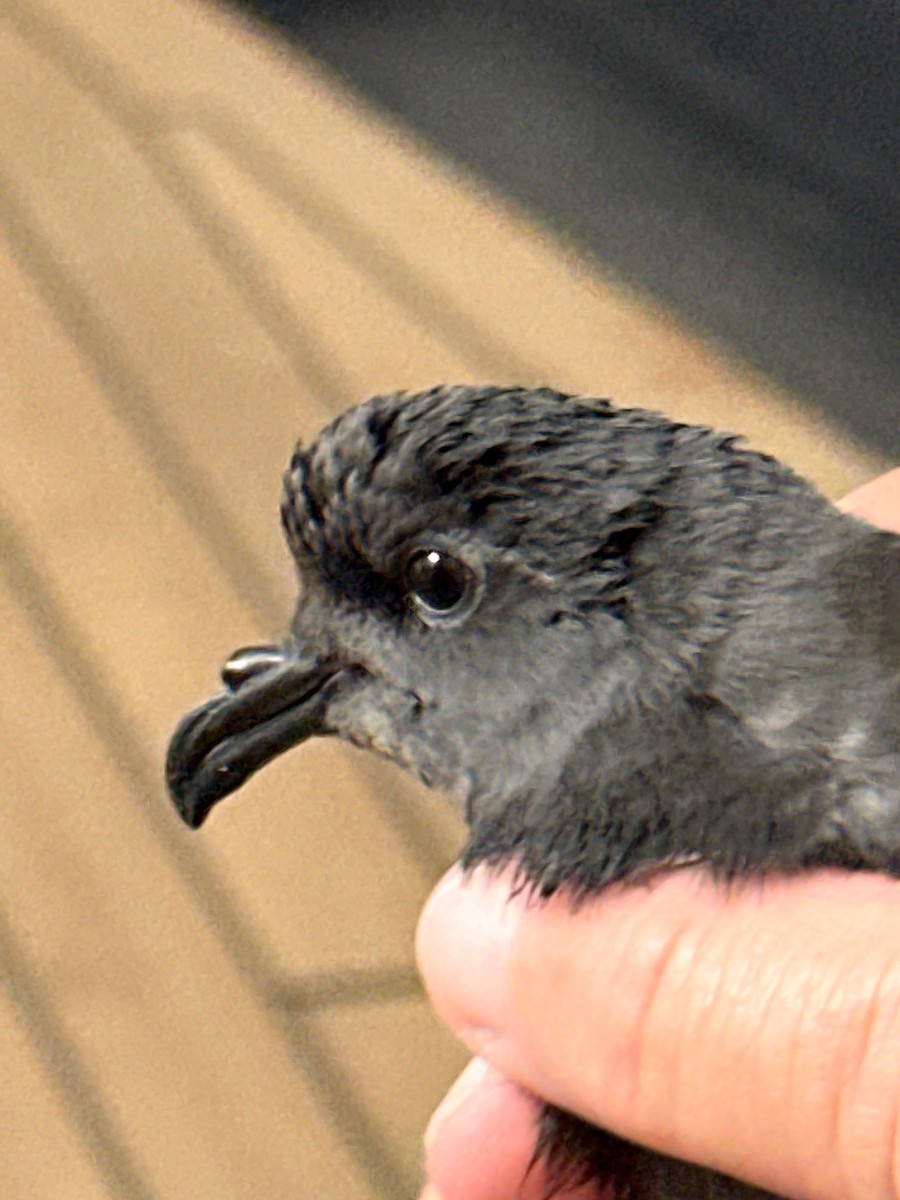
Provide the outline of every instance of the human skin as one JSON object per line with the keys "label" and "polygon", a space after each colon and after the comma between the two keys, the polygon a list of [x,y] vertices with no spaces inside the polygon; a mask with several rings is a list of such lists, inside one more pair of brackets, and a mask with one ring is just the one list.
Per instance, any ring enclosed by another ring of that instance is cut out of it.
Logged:
{"label": "human skin", "polygon": [[[418,936],[419,965],[437,1013],[476,1056],[435,1114],[426,1137],[427,1186],[421,1200],[535,1200],[543,1194],[539,1168],[530,1169],[539,1096],[629,1138],[738,1176],[797,1200],[899,1200],[900,1182],[900,880],[827,871],[724,888],[699,869],[668,873],[641,887],[614,887],[574,912],[562,895],[540,906],[510,893],[509,878],[479,870],[467,878],[454,868],[437,887],[422,914]],[[900,533],[900,470],[892,471],[851,494],[841,507]],[[578,1200],[594,1200],[600,1192],[587,1187]]]}

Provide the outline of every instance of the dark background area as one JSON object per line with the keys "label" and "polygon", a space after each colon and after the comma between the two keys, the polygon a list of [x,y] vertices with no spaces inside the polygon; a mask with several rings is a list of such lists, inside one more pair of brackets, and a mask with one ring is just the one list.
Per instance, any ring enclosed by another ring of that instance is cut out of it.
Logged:
{"label": "dark background area", "polygon": [[616,5],[587,0],[477,4],[391,0],[301,4],[292,0],[236,0],[331,66],[361,92],[585,247],[623,279],[663,302],[698,329],[794,389],[878,451],[900,456],[898,317],[900,114],[900,6],[893,0],[794,0],[790,3],[645,0]]}

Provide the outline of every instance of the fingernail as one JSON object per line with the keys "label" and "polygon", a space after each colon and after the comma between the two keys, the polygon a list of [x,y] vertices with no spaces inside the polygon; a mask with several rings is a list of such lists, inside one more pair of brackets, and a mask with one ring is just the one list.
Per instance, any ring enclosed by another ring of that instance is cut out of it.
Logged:
{"label": "fingernail", "polygon": [[472,1059],[448,1091],[429,1121],[424,1136],[425,1150],[429,1148],[439,1127],[449,1120],[458,1110],[464,1106],[475,1091],[491,1078],[504,1079],[484,1060],[477,1057]]}
{"label": "fingernail", "polygon": [[433,1003],[448,1026],[476,1052],[489,1045],[508,1020],[508,991],[507,970],[519,914],[519,903],[510,898],[509,878],[482,870],[466,875],[456,868],[447,874],[432,894],[423,911],[417,932],[417,952],[420,969]]}
{"label": "fingernail", "polygon": [[443,1197],[433,1185],[427,1184],[420,1195],[419,1200],[443,1200]]}

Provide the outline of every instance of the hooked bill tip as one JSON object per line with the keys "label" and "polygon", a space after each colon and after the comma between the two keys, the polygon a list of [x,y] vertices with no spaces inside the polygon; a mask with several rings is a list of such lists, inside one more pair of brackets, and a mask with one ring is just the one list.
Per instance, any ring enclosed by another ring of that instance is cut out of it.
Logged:
{"label": "hooked bill tip", "polygon": [[170,742],[166,763],[166,782],[177,812],[188,828],[199,829],[215,805],[240,787],[250,776],[280,754],[311,737],[328,733],[324,717],[336,687],[357,673],[353,668],[341,668],[329,661],[301,661],[275,647],[250,647],[233,655],[222,672],[228,689],[186,715],[177,727]]}

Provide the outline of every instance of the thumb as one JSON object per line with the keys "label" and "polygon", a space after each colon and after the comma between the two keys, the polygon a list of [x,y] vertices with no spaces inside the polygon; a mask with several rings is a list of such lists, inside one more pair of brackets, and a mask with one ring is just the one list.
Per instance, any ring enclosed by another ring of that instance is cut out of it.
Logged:
{"label": "thumb", "polygon": [[698,871],[662,875],[647,887],[613,888],[577,909],[561,894],[542,904],[510,892],[510,879],[480,870],[467,878],[455,869],[435,890],[422,916],[418,938],[419,964],[438,1013],[469,1047],[523,1087],[623,1136],[785,1194],[825,1200],[897,1200],[898,1186],[896,1135],[900,1078],[900,883],[876,876],[823,872],[797,879],[757,881],[725,889]]}

